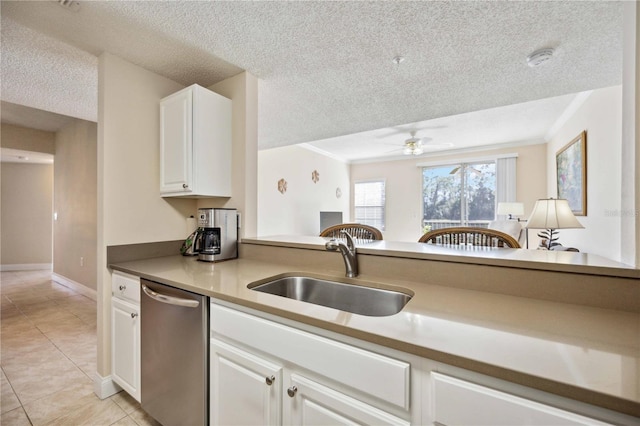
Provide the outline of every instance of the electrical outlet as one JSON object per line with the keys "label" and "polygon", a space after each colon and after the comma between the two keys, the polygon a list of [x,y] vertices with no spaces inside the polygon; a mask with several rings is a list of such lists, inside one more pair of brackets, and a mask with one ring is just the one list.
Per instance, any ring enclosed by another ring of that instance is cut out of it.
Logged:
{"label": "electrical outlet", "polygon": [[80,257],[80,266],[83,267],[84,265],[84,257]]}

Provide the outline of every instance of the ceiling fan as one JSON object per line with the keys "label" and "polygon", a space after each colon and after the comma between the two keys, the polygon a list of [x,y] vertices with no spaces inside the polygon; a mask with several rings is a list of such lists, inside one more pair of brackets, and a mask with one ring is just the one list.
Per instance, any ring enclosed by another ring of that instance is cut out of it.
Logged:
{"label": "ceiling fan", "polygon": [[425,146],[432,147],[449,147],[454,146],[450,143],[434,144],[430,142],[432,139],[427,137],[419,138],[416,137],[416,130],[410,132],[410,138],[404,141],[403,154],[406,155],[413,155],[415,156],[423,154]]}

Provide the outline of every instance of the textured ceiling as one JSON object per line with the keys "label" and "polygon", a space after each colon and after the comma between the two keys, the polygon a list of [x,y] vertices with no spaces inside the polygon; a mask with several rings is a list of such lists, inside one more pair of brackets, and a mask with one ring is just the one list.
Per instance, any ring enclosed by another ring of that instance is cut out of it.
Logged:
{"label": "textured ceiling", "polygon": [[[72,12],[51,1],[2,2],[2,100],[95,121],[97,105],[96,56],[104,50],[186,85],[196,83],[207,86],[245,70],[260,78],[259,148],[306,142],[433,119],[621,84],[622,42],[622,6],[620,2],[479,1],[475,2],[218,2],[94,1],[80,2],[79,11]],[[524,58],[535,49],[552,46],[557,49],[554,59],[537,68],[528,67]],[[398,66],[391,61],[397,54],[407,59]]]}
{"label": "textured ceiling", "polygon": [[584,92],[577,95],[568,95],[456,115],[389,128],[380,129],[316,141],[304,145],[309,148],[348,162],[373,161],[381,159],[406,158],[402,153],[405,140],[409,138],[412,131],[422,140],[426,157],[432,152],[437,154],[474,150],[479,146],[498,145],[503,147],[542,143],[549,139],[558,121],[563,119],[564,111],[573,111],[591,92]]}
{"label": "textured ceiling", "polygon": [[25,127],[51,132],[56,132],[73,120],[69,115],[62,115],[8,102],[2,101],[0,104],[0,112],[2,116],[2,123]]}

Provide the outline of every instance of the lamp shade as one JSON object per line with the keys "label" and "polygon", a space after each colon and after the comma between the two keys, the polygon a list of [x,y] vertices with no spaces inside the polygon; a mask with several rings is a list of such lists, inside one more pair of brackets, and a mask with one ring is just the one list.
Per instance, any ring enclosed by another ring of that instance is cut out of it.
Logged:
{"label": "lamp shade", "polygon": [[524,204],[517,202],[499,202],[497,208],[497,215],[505,215],[520,216],[524,215]]}
{"label": "lamp shade", "polygon": [[574,215],[566,199],[541,199],[537,200],[532,213],[528,220],[526,227],[537,229],[559,229],[584,228]]}

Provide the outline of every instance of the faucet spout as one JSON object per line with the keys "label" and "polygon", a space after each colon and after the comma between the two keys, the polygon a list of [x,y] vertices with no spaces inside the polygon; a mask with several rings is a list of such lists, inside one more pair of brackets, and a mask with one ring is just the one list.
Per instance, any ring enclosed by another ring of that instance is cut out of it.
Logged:
{"label": "faucet spout", "polygon": [[339,251],[342,255],[346,271],[346,276],[350,278],[355,278],[358,274],[357,254],[355,244],[351,235],[347,231],[340,231],[345,235],[347,243],[333,239],[332,239],[325,244],[325,248],[329,251]]}

